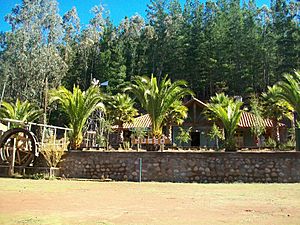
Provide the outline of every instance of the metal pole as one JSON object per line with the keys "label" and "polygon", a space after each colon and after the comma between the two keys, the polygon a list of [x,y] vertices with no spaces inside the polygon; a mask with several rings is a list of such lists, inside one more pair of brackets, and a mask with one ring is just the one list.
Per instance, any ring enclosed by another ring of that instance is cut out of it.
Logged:
{"label": "metal pole", "polygon": [[139,182],[143,181],[142,180],[142,158],[139,158]]}

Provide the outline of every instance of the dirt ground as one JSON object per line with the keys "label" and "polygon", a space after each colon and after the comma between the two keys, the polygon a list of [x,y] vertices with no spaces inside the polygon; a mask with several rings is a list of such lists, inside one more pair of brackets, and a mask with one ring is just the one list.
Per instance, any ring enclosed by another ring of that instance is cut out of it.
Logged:
{"label": "dirt ground", "polygon": [[300,224],[300,184],[194,184],[172,183],[143,183],[113,182],[107,183],[91,181],[77,181],[55,180],[51,181],[41,180],[29,180],[0,178],[0,224],[103,224],[212,224],[296,224]]}

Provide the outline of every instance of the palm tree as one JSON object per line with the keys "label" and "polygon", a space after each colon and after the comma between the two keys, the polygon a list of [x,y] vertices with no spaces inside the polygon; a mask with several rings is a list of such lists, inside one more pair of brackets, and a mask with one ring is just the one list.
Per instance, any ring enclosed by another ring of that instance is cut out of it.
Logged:
{"label": "palm tree", "polygon": [[[268,93],[270,92],[271,93],[274,100],[278,102],[276,105],[280,104],[285,106],[285,108],[287,112],[291,112],[291,111],[297,115],[296,119],[295,120],[294,116],[289,113],[285,115],[293,121],[293,125],[295,128],[295,122],[299,128],[300,124],[299,118],[300,112],[300,72],[296,70],[294,74],[286,74],[284,75],[284,79],[273,86],[268,88]],[[300,145],[298,141],[297,143],[298,138],[296,138],[296,149],[300,151]],[[299,130],[297,133],[296,131],[296,136],[300,135],[299,134]]]}
{"label": "palm tree", "polygon": [[30,122],[34,121],[39,118],[40,114],[41,116],[42,111],[39,109],[33,104],[26,100],[27,101],[21,102],[18,98],[14,104],[6,102],[2,102],[2,104],[0,110],[0,117],[3,118],[7,118],[15,120],[19,120],[25,122]]}
{"label": "palm tree", "polygon": [[223,102],[214,102],[215,98],[218,98],[218,96],[214,97],[211,98],[212,102],[207,105],[208,109],[211,113],[210,112],[210,116],[213,116],[214,120],[220,120],[224,128],[225,138],[225,151],[234,151],[236,150],[235,141],[235,137],[234,137],[242,112],[240,108],[243,102],[235,101],[232,99],[225,95],[224,94],[225,97]]}
{"label": "palm tree", "polygon": [[144,76],[143,77],[139,76],[135,77],[132,84],[128,88],[124,89],[131,92],[137,98],[141,105],[144,109],[149,115],[151,119],[152,125],[152,137],[161,137],[162,133],[162,129],[163,125],[166,120],[169,111],[172,106],[176,101],[180,100],[187,95],[192,94],[192,91],[187,88],[187,83],[182,80],[178,80],[172,83],[170,79],[166,76],[158,83],[157,79],[152,75],[151,78]]}
{"label": "palm tree", "polygon": [[282,90],[276,85],[275,85],[271,87],[268,87],[268,91],[266,93],[262,93],[263,101],[263,107],[264,115],[272,119],[274,126],[276,130],[275,134],[276,144],[279,145],[280,141],[279,125],[279,121],[281,121],[284,117],[284,116],[293,121],[293,114],[291,113],[293,110],[292,106],[286,101],[280,98],[279,99],[279,94]]}
{"label": "palm tree", "polygon": [[123,124],[127,122],[132,122],[134,118],[138,113],[137,109],[134,108],[134,100],[130,98],[127,94],[121,94],[119,93],[113,96],[109,97],[108,96],[107,107],[107,114],[109,114],[109,116],[114,122],[114,123],[118,125],[119,140],[119,144],[123,143],[124,139],[123,134]]}
{"label": "palm tree", "polygon": [[[251,124],[251,131],[255,138],[256,138],[259,140],[260,140],[261,135],[266,131],[266,127],[263,118],[263,109],[260,98],[258,98],[254,95],[252,95],[250,101],[250,106],[251,110],[250,111],[254,116],[253,124]],[[258,143],[258,147],[260,148],[262,143],[259,141]]]}
{"label": "palm tree", "polygon": [[79,87],[73,86],[73,93],[62,86],[57,89],[52,90],[49,92],[50,98],[50,103],[57,101],[60,105],[62,109],[66,114],[69,120],[69,126],[72,130],[70,137],[70,147],[73,149],[78,149],[83,140],[83,136],[82,131],[87,120],[90,115],[97,109],[102,108],[104,111],[104,105],[100,102],[101,98],[99,87],[95,86],[91,86],[85,92],[81,91]]}
{"label": "palm tree", "polygon": [[167,129],[167,137],[168,137],[171,142],[172,140],[172,126],[170,125],[174,124],[181,125],[187,117],[188,115],[188,108],[182,104],[182,101],[176,100],[171,106],[167,113],[166,120],[165,118],[165,122]]}
{"label": "palm tree", "polygon": [[300,111],[300,72],[296,70],[294,74],[285,74],[284,76],[284,80],[279,82],[272,87],[270,88],[269,86],[269,91],[273,91],[273,95],[276,100],[280,100],[285,102],[288,103],[291,108],[297,113],[299,119]]}

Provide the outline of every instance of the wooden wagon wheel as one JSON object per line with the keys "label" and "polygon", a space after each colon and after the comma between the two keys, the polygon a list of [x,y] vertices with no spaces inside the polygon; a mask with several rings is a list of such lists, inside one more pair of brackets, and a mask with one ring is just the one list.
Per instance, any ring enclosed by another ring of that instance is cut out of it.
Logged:
{"label": "wooden wagon wheel", "polygon": [[1,157],[4,162],[12,163],[14,150],[15,147],[15,158],[14,165],[17,166],[23,166],[25,167],[29,165],[34,159],[38,154],[38,148],[36,139],[35,135],[31,132],[25,129],[21,128],[14,128],[5,132],[2,136],[0,140],[1,153]]}

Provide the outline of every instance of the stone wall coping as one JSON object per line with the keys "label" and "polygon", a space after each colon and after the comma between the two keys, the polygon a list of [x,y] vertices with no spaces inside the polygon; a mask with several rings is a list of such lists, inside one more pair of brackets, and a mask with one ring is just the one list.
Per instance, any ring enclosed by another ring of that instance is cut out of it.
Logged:
{"label": "stone wall coping", "polygon": [[207,156],[217,156],[215,157],[222,156],[255,156],[259,157],[260,156],[280,156],[284,157],[288,156],[292,157],[300,157],[300,152],[291,151],[281,152],[187,152],[136,152],[132,152],[126,151],[128,152],[116,151],[69,151],[68,154],[80,155],[101,154],[109,155],[109,154],[113,155],[113,154],[126,156],[127,155],[148,156],[178,155],[178,156],[182,155],[183,156],[189,155],[202,156],[200,155]]}

